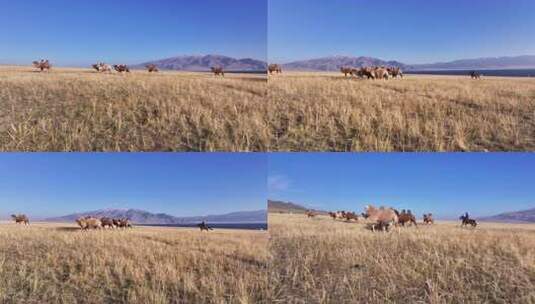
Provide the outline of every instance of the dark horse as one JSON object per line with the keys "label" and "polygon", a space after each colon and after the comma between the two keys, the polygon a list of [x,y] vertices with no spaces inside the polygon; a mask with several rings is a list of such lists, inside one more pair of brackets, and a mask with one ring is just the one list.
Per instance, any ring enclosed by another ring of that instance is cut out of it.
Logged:
{"label": "dark horse", "polygon": [[462,221],[461,226],[461,227],[465,226],[470,225],[475,228],[477,225],[477,223],[475,219],[472,219],[470,218],[468,213],[466,212],[465,214],[460,216],[459,219]]}
{"label": "dark horse", "polygon": [[481,79],[481,74],[476,72],[477,71],[471,71],[470,74],[471,79]]}
{"label": "dark horse", "polygon": [[203,223],[198,224],[199,229],[200,227],[201,233],[204,230],[209,231],[214,229],[210,227],[204,222],[206,221],[201,222]]}

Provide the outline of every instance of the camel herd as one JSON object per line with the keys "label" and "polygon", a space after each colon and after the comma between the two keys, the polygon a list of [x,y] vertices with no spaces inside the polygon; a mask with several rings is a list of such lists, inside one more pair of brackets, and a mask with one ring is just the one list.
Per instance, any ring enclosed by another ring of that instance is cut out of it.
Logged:
{"label": "camel herd", "polygon": [[82,230],[86,230],[106,228],[132,228],[129,218],[122,218],[118,219],[114,218],[104,217],[99,218],[91,216],[79,217],[75,222],[79,225]]}
{"label": "camel herd", "polygon": [[[416,226],[418,225],[416,217],[411,210],[403,210],[400,212],[392,207],[382,207],[378,208],[368,204],[365,208],[364,212],[359,215],[355,212],[343,211],[328,212],[328,215],[334,220],[343,220],[347,222],[356,221],[354,222],[359,222],[360,218],[365,219],[372,231],[378,230],[387,231],[393,226]],[[477,223],[475,219],[470,218],[469,214],[466,213],[460,217],[462,227],[469,226],[476,227]],[[434,224],[434,221],[432,213],[427,213],[423,215],[423,223],[429,225]],[[306,217],[313,218],[319,214],[312,210],[306,210]]]}
{"label": "camel herd", "polygon": [[[83,216],[75,220],[76,224],[79,226],[82,231],[87,230],[107,229],[124,228],[133,228],[129,218],[120,218],[100,217],[100,218],[92,216]],[[16,224],[20,224],[29,225],[29,218],[24,214],[20,214],[16,215],[14,213],[11,217]],[[197,224],[201,231],[210,231],[215,230],[204,221],[200,222],[202,223]]]}
{"label": "camel herd", "polygon": [[[130,73],[130,68],[125,64],[120,64],[112,65],[102,62],[95,63],[90,66],[99,73],[113,73],[113,71],[120,73]],[[49,72],[52,66],[49,60],[42,59],[38,61],[33,61],[33,66],[41,72]],[[215,67],[211,67],[211,72],[216,76],[220,76],[224,77],[225,73],[222,67],[217,66]],[[155,73],[159,72],[159,68],[154,64],[147,64],[145,67],[149,73]]]}
{"label": "camel herd", "polygon": [[382,67],[375,66],[373,67],[364,67],[360,68],[346,67],[341,67],[340,70],[345,76],[356,76],[360,78],[375,79],[384,79],[386,80],[392,78],[399,78],[397,77],[403,78],[403,74],[402,70],[398,67],[388,67],[380,66]]}

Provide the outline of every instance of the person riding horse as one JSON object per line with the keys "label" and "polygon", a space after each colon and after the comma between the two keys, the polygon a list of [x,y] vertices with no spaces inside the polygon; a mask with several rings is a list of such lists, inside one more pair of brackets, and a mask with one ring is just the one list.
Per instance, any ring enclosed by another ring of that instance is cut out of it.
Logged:
{"label": "person riding horse", "polygon": [[204,222],[206,221],[202,221],[202,223],[198,224],[198,226],[202,232],[204,230],[209,231],[214,229],[210,227]]}

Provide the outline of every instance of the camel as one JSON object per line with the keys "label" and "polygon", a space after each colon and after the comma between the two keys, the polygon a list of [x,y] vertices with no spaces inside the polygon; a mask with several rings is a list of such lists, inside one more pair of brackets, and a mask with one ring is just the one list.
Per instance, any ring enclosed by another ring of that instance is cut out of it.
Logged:
{"label": "camel", "polygon": [[224,77],[224,71],[222,67],[211,67],[212,74],[213,72],[215,76],[220,76]]}
{"label": "camel", "polygon": [[393,77],[391,78],[396,78],[398,77],[403,78],[403,73],[399,67],[391,67],[387,68],[388,73]]}
{"label": "camel", "polygon": [[51,64],[50,64],[49,60],[45,60],[41,59],[40,61],[33,61],[33,66],[38,69],[42,72],[46,70],[48,72],[49,72],[51,68]]}
{"label": "camel", "polygon": [[[387,208],[383,207],[379,208],[369,205],[366,205],[363,215],[367,220],[377,223],[383,231],[387,231],[389,226],[396,224],[398,221],[398,217],[395,211],[391,208]],[[372,230],[375,231],[376,226],[372,226]]]}
{"label": "camel", "polygon": [[154,64],[150,64],[146,65],[146,67],[149,73],[155,72],[155,73],[159,72],[159,71],[158,67]]}
{"label": "camel", "polygon": [[388,80],[390,76],[388,71],[386,68],[382,67],[375,67],[374,71],[375,75],[375,79],[383,79]]}
{"label": "camel", "polygon": [[349,221],[353,220],[358,221],[358,215],[354,212],[344,212],[344,216],[345,220],[349,222]]}
{"label": "camel", "polygon": [[398,223],[402,225],[403,226],[405,226],[406,223],[415,224],[413,225],[417,226],[416,218],[415,217],[410,210],[406,211],[404,210],[403,209],[401,213],[397,212],[398,211],[394,209],[394,210],[398,216]]}
{"label": "camel", "polygon": [[125,218],[121,219],[113,219],[113,224],[118,228],[132,228],[132,226],[129,219],[128,218]]}
{"label": "camel", "polygon": [[355,70],[354,68],[348,67],[341,67],[340,69],[341,73],[343,73],[346,78],[349,74],[349,76],[353,76],[353,74]]}
{"label": "camel", "polygon": [[16,224],[20,224],[29,225],[29,218],[24,214],[20,214],[16,215],[14,214],[12,215],[11,216],[13,220],[14,220]]}
{"label": "camel", "polygon": [[94,64],[91,66],[98,72],[106,72],[111,73],[112,71],[112,66],[109,65],[102,62],[98,62],[100,63]]}
{"label": "camel", "polygon": [[357,74],[360,78],[367,77],[367,79],[374,79],[376,78],[374,69],[370,67],[363,67],[357,71]]}
{"label": "camel", "polygon": [[282,73],[282,67],[278,64],[271,64],[268,66],[268,70],[269,74],[278,73],[276,74]]}
{"label": "camel", "polygon": [[122,73],[127,72],[125,73],[130,73],[130,71],[127,65],[123,64],[119,64],[121,65],[113,65],[113,67],[117,72]]}
{"label": "camel", "polygon": [[103,217],[100,219],[102,228],[115,228],[116,226],[113,220],[113,219],[107,217]]}
{"label": "camel", "polygon": [[102,227],[102,223],[100,219],[91,216],[87,216],[85,217],[81,217],[76,220],[76,222],[80,227],[83,230],[95,229],[99,229]]}
{"label": "camel", "polygon": [[429,214],[424,214],[423,217],[423,222],[426,224],[434,224],[434,219],[433,221],[432,213],[427,213]]}

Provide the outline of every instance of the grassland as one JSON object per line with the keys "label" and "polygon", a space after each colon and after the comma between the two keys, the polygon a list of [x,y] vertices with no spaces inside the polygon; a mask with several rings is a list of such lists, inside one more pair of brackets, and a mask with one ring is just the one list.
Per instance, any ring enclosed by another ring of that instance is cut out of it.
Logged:
{"label": "grassland", "polygon": [[404,80],[375,81],[346,79],[339,73],[305,73],[292,72],[270,76],[269,87],[270,120],[274,136],[272,150],[299,151],[502,151],[516,151],[535,150],[535,78],[510,78],[486,77],[478,81],[472,81],[468,77],[450,76],[406,76]]}
{"label": "grassland", "polygon": [[227,74],[225,78],[219,78],[207,73],[167,72],[153,74],[143,71],[135,71],[129,75],[109,74],[100,74],[88,69],[55,68],[49,73],[39,73],[28,67],[0,67],[0,151],[227,151],[266,151],[270,143],[270,139],[266,95],[266,80],[264,75]]}
{"label": "grassland", "polygon": [[482,223],[477,229],[459,228],[458,223],[440,222],[431,226],[408,227],[386,233],[369,231],[364,224],[335,221],[325,216],[309,219],[304,215],[275,214],[269,213],[270,249],[269,283],[274,302],[287,303],[535,303],[535,225],[523,225]]}
{"label": "grassland", "polygon": [[271,76],[268,85],[263,75],[229,74],[223,79],[206,73],[164,72],[158,74],[136,71],[129,75],[99,74],[88,69],[57,68],[48,73],[39,73],[30,68],[0,66],[0,151],[513,151],[535,151],[535,79],[489,77],[479,81],[453,76],[407,76],[404,80],[374,81],[347,79],[335,73],[287,73]]}
{"label": "grassland", "polygon": [[127,231],[92,231],[82,232],[73,226],[62,224],[33,224],[28,227],[0,223],[0,303],[261,303],[265,302],[267,287],[266,265],[268,236],[266,232],[225,230],[218,229],[209,233],[191,229],[138,227]]}

